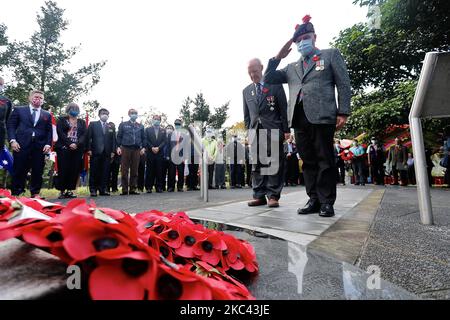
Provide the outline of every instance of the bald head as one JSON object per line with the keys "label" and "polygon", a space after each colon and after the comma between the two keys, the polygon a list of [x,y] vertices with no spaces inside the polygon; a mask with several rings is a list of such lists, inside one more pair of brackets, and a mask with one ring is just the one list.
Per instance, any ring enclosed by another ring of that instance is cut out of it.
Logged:
{"label": "bald head", "polygon": [[253,83],[257,83],[261,82],[262,78],[263,64],[262,66],[261,60],[257,58],[254,58],[250,60],[248,64],[248,72],[250,77],[253,82]]}

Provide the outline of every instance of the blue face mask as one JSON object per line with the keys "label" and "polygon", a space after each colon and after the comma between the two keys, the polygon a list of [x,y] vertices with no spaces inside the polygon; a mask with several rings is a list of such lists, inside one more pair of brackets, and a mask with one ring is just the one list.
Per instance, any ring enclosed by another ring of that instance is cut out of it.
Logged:
{"label": "blue face mask", "polygon": [[152,124],[153,122],[153,126],[159,127],[160,125],[160,120],[153,120]]}
{"label": "blue face mask", "polygon": [[175,127],[176,131],[177,130],[181,129],[181,125],[176,124]]}
{"label": "blue face mask", "polygon": [[297,43],[297,48],[300,54],[304,57],[308,56],[309,55],[313,52],[314,48],[312,39],[306,39]]}
{"label": "blue face mask", "polygon": [[130,116],[130,120],[133,122],[135,122],[137,120],[138,116],[137,114],[131,114]]}
{"label": "blue face mask", "polygon": [[77,117],[79,114],[79,112],[77,111],[71,110],[70,112],[69,110],[69,115],[73,117]]}

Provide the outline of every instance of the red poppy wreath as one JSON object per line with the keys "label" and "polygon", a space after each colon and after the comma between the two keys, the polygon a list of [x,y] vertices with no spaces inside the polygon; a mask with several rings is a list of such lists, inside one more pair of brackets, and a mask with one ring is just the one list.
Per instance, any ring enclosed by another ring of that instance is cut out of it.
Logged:
{"label": "red poppy wreath", "polygon": [[217,230],[210,230],[199,224],[195,224],[184,212],[166,213],[154,210],[140,213],[133,216],[123,211],[106,208],[98,208],[92,201],[89,205],[84,199],[71,200],[67,205],[55,204],[35,198],[13,197],[7,190],[0,190],[0,241],[16,237],[30,244],[50,252],[69,265],[79,265],[88,277],[89,294],[92,299],[128,299],[139,300],[143,299],[170,300],[246,300],[254,298],[246,287],[229,274],[241,271],[255,274],[259,271],[254,249],[249,243]]}

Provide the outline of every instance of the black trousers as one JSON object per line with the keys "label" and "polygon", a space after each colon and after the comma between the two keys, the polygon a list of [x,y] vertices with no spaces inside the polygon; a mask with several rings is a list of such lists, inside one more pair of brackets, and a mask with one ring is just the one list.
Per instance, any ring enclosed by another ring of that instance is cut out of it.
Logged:
{"label": "black trousers", "polygon": [[162,154],[156,154],[150,153],[147,157],[146,169],[145,186],[146,190],[152,190],[155,185],[157,190],[162,190],[164,181],[163,180],[163,158]]}
{"label": "black trousers", "polygon": [[299,170],[298,159],[296,155],[292,155],[288,158],[286,158],[286,176],[285,183],[289,183],[297,185],[299,184]]}
{"label": "black trousers", "polygon": [[[230,164],[230,174],[231,186],[235,187],[236,186],[241,184],[240,177],[241,179],[241,165],[237,164]],[[235,163],[237,162],[236,160]]]}
{"label": "black trousers", "polygon": [[145,175],[146,159],[146,155],[141,155],[138,169],[138,189],[141,191],[143,191],[145,186]]}
{"label": "black trousers", "polygon": [[343,160],[339,157],[336,164],[337,166],[337,182],[344,184],[345,182],[345,165]]}
{"label": "black trousers", "polygon": [[81,172],[83,155],[82,151],[78,150],[63,149],[59,149],[55,152],[57,153],[57,158],[58,174],[55,185],[56,189],[61,191],[70,190],[75,190],[77,185],[78,180]]}
{"label": "black trousers", "polygon": [[[175,183],[177,186],[177,190],[182,190],[184,186],[184,173],[185,167],[184,163],[182,163],[178,165],[175,164],[171,161],[169,161],[168,168],[168,189],[174,189],[175,187]],[[176,176],[178,173],[178,179],[176,182]]]}
{"label": "black trousers", "polygon": [[115,192],[118,191],[118,177],[121,161],[121,156],[120,156],[116,154],[115,155],[111,164],[110,171],[110,177],[108,186],[108,190]]}
{"label": "black trousers", "polygon": [[384,185],[384,178],[385,174],[384,169],[384,165],[385,164],[376,162],[377,163],[371,163],[370,167],[372,178],[372,183],[375,183],[380,185]]}
{"label": "black trousers", "polygon": [[305,182],[306,191],[310,199],[317,200],[322,204],[334,204],[336,199],[336,166],[333,142],[335,131],[335,124],[313,124],[308,121],[304,112],[302,102],[296,106],[294,114],[292,126],[294,127],[296,140],[299,153],[303,161],[302,169]]}
{"label": "black trousers", "polygon": [[104,153],[100,155],[92,155],[90,159],[90,167],[89,186],[90,192],[96,192],[98,191],[102,193],[107,191],[108,183],[110,174],[111,160],[111,153]]}
{"label": "black trousers", "polygon": [[27,176],[30,169],[31,169],[31,179],[29,187],[32,195],[39,194],[42,186],[43,178],[43,174],[45,163],[45,156],[43,153],[43,145],[32,144],[28,149],[23,148],[18,152],[13,152],[13,157],[14,161],[13,165],[12,186],[12,195],[18,195],[25,192],[25,185]]}
{"label": "black trousers", "polygon": [[162,181],[163,189],[165,192],[167,188],[169,183],[169,168],[172,169],[174,167],[170,168],[171,161],[168,159],[163,159],[162,170]]}
{"label": "black trousers", "polygon": [[400,173],[400,180],[402,185],[407,185],[408,183],[407,174],[407,170],[398,170],[396,166],[392,166],[392,173],[394,181],[393,182],[395,185],[399,183],[399,179],[398,178]]}
{"label": "black trousers", "polygon": [[246,178],[246,184],[249,186],[253,185],[252,184],[251,179],[252,173],[252,166],[248,160],[247,160],[245,164]]}
{"label": "black trousers", "polygon": [[199,165],[190,163],[189,165],[188,163],[189,173],[187,183],[188,188],[191,189],[196,188],[198,185],[198,173]]}
{"label": "black trousers", "polygon": [[215,165],[215,163],[211,163],[213,164],[208,164],[208,187],[213,187],[213,180]]}

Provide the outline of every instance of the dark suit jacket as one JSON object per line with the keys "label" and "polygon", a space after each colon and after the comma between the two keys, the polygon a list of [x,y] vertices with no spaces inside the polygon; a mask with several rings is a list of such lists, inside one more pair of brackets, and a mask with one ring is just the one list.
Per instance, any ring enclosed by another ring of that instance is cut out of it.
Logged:
{"label": "dark suit jacket", "polygon": [[29,148],[32,142],[32,133],[35,132],[35,139],[34,143],[37,144],[43,148],[46,145],[52,146],[52,123],[51,114],[41,108],[40,117],[35,126],[34,127],[29,105],[25,106],[15,107],[12,112],[7,123],[8,140],[15,139],[23,150]]}
{"label": "dark suit jacket", "polygon": [[12,105],[11,101],[7,98],[1,95],[0,96],[0,148],[3,149],[4,143],[6,136],[6,124],[12,110]]}
{"label": "dark suit jacket", "polygon": [[100,155],[104,152],[108,154],[114,153],[117,147],[116,140],[115,126],[112,122],[107,123],[107,129],[105,134],[103,133],[103,129],[100,121],[96,121],[89,123],[86,142],[86,151],[92,151],[92,155]]}
{"label": "dark suit jacket", "polygon": [[147,153],[149,156],[154,155],[156,155],[152,152],[151,148],[155,147],[159,147],[159,151],[157,155],[163,155],[163,148],[165,145],[167,141],[167,137],[166,130],[161,128],[159,128],[158,135],[157,139],[156,137],[155,130],[153,126],[145,129],[145,142],[147,150]]}
{"label": "dark suit jacket", "polygon": [[[73,143],[67,136],[70,129],[69,120],[69,116],[59,117],[57,124],[57,129],[58,139],[55,145],[55,149],[61,149],[64,147],[68,148]],[[78,139],[77,146],[77,150],[84,151],[87,135],[87,130],[85,121],[81,119],[77,119],[77,135]]]}
{"label": "dark suit jacket", "polygon": [[274,85],[264,84],[262,96],[258,104],[255,85],[252,83],[244,89],[243,93],[244,111],[244,121],[247,129],[257,129],[259,122],[264,129],[279,129],[281,134],[290,132],[288,127],[287,116],[287,105],[286,96],[282,85]]}

